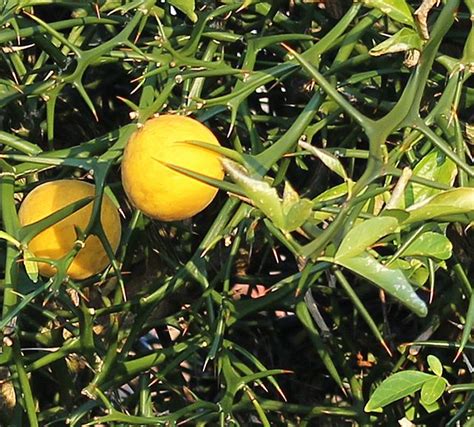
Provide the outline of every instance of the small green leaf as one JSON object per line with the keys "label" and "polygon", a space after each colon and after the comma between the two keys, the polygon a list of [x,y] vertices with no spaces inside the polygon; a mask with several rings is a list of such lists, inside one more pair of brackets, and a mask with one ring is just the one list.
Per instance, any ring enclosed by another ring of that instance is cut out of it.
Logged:
{"label": "small green leaf", "polygon": [[430,374],[416,371],[403,371],[392,375],[380,384],[371,396],[364,409],[367,413],[384,407],[421,389],[424,383],[425,383],[433,378],[438,378]]}
{"label": "small green leaf", "polygon": [[403,271],[408,280],[413,284],[419,287],[421,287],[425,284],[429,277],[429,271],[427,266],[424,260],[413,258],[409,260],[405,260],[401,258],[399,258],[389,265],[392,268],[397,268]]}
{"label": "small green leaf", "polygon": [[35,283],[37,283],[39,276],[39,274],[38,263],[30,259],[34,258],[34,254],[28,249],[24,249],[23,251],[24,263],[26,272],[30,279]]}
{"label": "small green leaf", "polygon": [[367,7],[376,8],[380,10],[394,20],[410,26],[416,29],[416,25],[409,7],[405,1],[406,0],[363,0],[363,2]]}
{"label": "small green leaf", "polygon": [[307,143],[303,142],[299,142],[299,145],[304,149],[308,151],[321,160],[325,166],[341,177],[347,182],[348,177],[346,172],[342,164],[337,157],[330,153],[322,149],[319,149]]}
{"label": "small green leaf", "polygon": [[393,268],[397,268],[403,270],[410,270],[412,267],[409,261],[405,260],[401,258],[399,258],[392,262],[391,261],[390,267]]}
{"label": "small green leaf", "polygon": [[197,22],[198,18],[195,12],[195,1],[193,0],[167,0],[170,4],[182,12],[185,13],[188,18],[193,22]]}
{"label": "small green leaf", "polygon": [[300,198],[298,193],[296,192],[288,181],[285,181],[284,191],[283,196],[282,207],[284,215],[287,215],[292,207],[298,202],[300,201]]}
{"label": "small green leaf", "polygon": [[426,232],[419,236],[413,243],[409,245],[403,253],[403,256],[425,256],[435,258],[442,260],[446,260],[450,258],[452,254],[452,244],[447,237],[439,233],[431,232]]}
{"label": "small green leaf", "polygon": [[446,222],[457,221],[469,223],[474,220],[474,188],[460,187],[451,190],[447,190],[408,208],[410,215],[403,223],[407,224],[434,219]]}
{"label": "small green leaf", "polygon": [[432,372],[439,377],[441,377],[443,373],[443,367],[440,361],[436,356],[432,355],[428,355],[427,360],[429,366]]}
{"label": "small green leaf", "polygon": [[347,233],[340,246],[335,256],[337,258],[357,256],[375,243],[383,237],[395,231],[398,227],[398,222],[396,218],[388,216],[383,217],[378,217],[369,219],[355,226]]}
{"label": "small green leaf", "polygon": [[445,390],[447,385],[446,381],[443,377],[435,376],[424,383],[421,390],[421,401],[425,404],[430,405],[437,401],[441,397]]}
{"label": "small green leaf", "polygon": [[420,37],[417,32],[411,29],[404,27],[399,31],[389,38],[383,42],[373,48],[368,52],[373,56],[379,56],[392,53],[403,52],[414,49],[421,51],[422,47],[422,42]]}
{"label": "small green leaf", "polygon": [[297,193],[288,182],[285,182],[284,195],[283,194],[282,208],[285,219],[285,225],[284,229],[287,231],[294,231],[305,223],[311,215],[313,203],[307,199],[301,199]]}
{"label": "small green leaf", "polygon": [[437,401],[434,402],[430,404],[426,404],[423,400],[420,400],[420,402],[423,407],[429,414],[440,409],[440,403]]}
{"label": "small green leaf", "polygon": [[346,195],[348,191],[347,185],[345,183],[341,183],[343,184],[340,184],[330,188],[317,196],[317,197],[313,199],[313,202],[318,202],[325,201],[341,197]]}
{"label": "small green leaf", "polygon": [[380,216],[384,216],[393,217],[397,219],[399,223],[401,223],[405,221],[409,216],[409,215],[405,210],[397,209],[386,209],[381,212]]}
{"label": "small green leaf", "polygon": [[281,229],[285,229],[285,220],[280,199],[275,188],[271,187],[265,180],[250,177],[247,170],[242,166],[233,161],[223,158],[222,163],[226,171],[235,183],[242,189],[244,194],[273,222],[275,226]]}
{"label": "small green leaf", "polygon": [[[433,150],[419,161],[413,170],[413,175],[422,178],[450,186],[454,183],[455,178],[457,174],[457,168],[455,163],[438,150]],[[406,206],[421,202],[441,192],[441,190],[411,182],[407,187],[405,192],[406,200]]]}
{"label": "small green leaf", "polygon": [[313,205],[311,201],[307,199],[301,199],[296,203],[292,206],[288,213],[285,217],[285,231],[293,231],[302,226],[307,220],[310,216],[312,212],[312,207]]}
{"label": "small green leaf", "polygon": [[374,283],[389,294],[397,299],[416,314],[421,317],[427,316],[427,307],[425,303],[416,293],[401,270],[389,268],[380,263],[370,255],[366,253],[360,256],[349,258],[335,258],[334,262],[348,269]]}
{"label": "small green leaf", "polygon": [[426,283],[429,278],[430,272],[429,274],[429,269],[426,263],[418,259],[410,259],[410,271],[406,273],[409,280],[418,287],[422,287]]}

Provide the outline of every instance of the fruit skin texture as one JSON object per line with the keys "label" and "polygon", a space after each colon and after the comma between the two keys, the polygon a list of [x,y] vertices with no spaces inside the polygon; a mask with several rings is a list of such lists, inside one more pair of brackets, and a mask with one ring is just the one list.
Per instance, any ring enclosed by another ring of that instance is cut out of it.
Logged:
{"label": "fruit skin texture", "polygon": [[[95,186],[86,182],[74,180],[58,180],[39,185],[28,194],[23,201],[18,212],[20,221],[23,226],[36,222],[61,209],[81,199],[95,195]],[[76,240],[76,233],[74,225],[85,231],[91,216],[93,200],[87,205],[38,234],[29,242],[28,247],[35,257],[45,258],[55,260],[64,256],[72,249]],[[77,254],[68,269],[68,275],[75,280],[82,280],[101,272],[109,263],[109,259],[98,237],[90,234],[85,241],[85,245]],[[109,197],[104,195],[101,210],[101,220],[105,233],[114,252],[118,247],[120,241],[121,231],[120,217],[117,210]],[[49,277],[53,276],[57,270],[51,265],[46,263],[38,263],[39,273],[44,276]]]}
{"label": "fruit skin texture", "polygon": [[125,149],[122,162],[122,183],[130,202],[149,217],[165,221],[174,221],[189,218],[201,211],[214,199],[218,189],[170,168],[166,164],[182,167],[216,179],[222,179],[224,174],[220,159],[220,155],[212,151],[186,143],[186,141],[200,141],[215,145],[220,145],[213,133],[201,123],[189,117],[167,114],[147,121],[130,139]]}

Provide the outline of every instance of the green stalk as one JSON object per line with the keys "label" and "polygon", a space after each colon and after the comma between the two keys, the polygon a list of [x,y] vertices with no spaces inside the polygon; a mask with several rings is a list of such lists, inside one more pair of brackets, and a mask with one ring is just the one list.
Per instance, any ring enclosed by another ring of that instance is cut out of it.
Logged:
{"label": "green stalk", "polygon": [[36,411],[36,406],[29,381],[23,362],[23,357],[21,353],[20,345],[18,340],[14,338],[13,343],[13,356],[20,386],[21,386],[22,399],[26,413],[28,418],[30,427],[38,427],[39,425],[37,418]]}
{"label": "green stalk", "polygon": [[[0,205],[2,220],[6,233],[18,240],[19,236],[20,225],[15,206],[14,193],[15,195],[15,180],[12,168],[4,164],[3,170],[0,174]],[[19,265],[17,261],[20,255],[19,248],[15,247],[12,243],[7,242],[7,246],[5,262],[5,279],[2,314],[3,318],[14,308],[18,300],[18,295],[14,292],[18,284]]]}

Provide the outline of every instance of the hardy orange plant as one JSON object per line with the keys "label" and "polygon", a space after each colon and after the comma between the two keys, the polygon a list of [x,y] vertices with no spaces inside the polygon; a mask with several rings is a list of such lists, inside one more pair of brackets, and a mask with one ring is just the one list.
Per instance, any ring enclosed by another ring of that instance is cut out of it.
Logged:
{"label": "hardy orange plant", "polygon": [[7,1],[0,6],[0,289],[2,347],[0,353],[0,424],[9,426],[156,425],[274,425],[449,426],[473,424],[472,331],[474,320],[472,222],[474,218],[473,120],[474,6],[473,0],[446,0],[440,3],[399,0],[343,2],[248,0]]}

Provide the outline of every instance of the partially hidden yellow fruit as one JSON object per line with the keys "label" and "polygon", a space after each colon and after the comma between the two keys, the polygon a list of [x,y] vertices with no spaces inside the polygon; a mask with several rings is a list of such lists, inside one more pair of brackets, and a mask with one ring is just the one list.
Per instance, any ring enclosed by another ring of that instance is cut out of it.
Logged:
{"label": "partially hidden yellow fruit", "polygon": [[218,140],[208,128],[196,120],[188,117],[166,114],[149,120],[131,137],[125,149],[122,164],[122,181],[126,194],[134,206],[150,217],[164,221],[173,221],[189,218],[201,211],[212,201],[218,189],[170,168],[167,164],[177,166],[217,179],[222,179],[224,174],[218,153],[185,142],[200,141],[219,146]]}
{"label": "partially hidden yellow fruit", "polygon": [[[27,195],[23,201],[19,210],[20,223],[24,226],[34,223],[75,202],[95,195],[95,186],[86,182],[74,180],[58,180],[39,185]],[[72,249],[77,238],[75,226],[85,231],[91,217],[93,201],[87,205],[38,234],[29,242],[28,247],[34,256],[54,260],[60,259]],[[109,263],[109,259],[98,236],[90,235],[85,241],[85,245],[77,254],[68,269],[68,274],[72,279],[81,280],[101,272]],[[101,216],[101,222],[114,253],[118,246],[121,234],[121,226],[119,214],[109,196],[104,196],[102,201]],[[57,270],[49,263],[38,263],[39,273],[44,276],[49,277],[53,276]]]}

